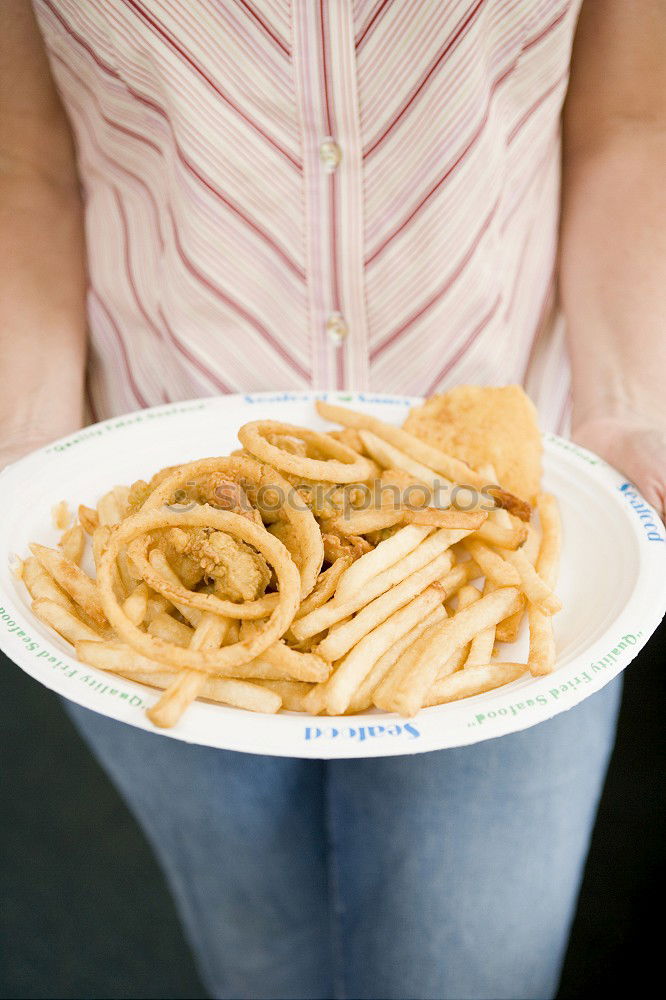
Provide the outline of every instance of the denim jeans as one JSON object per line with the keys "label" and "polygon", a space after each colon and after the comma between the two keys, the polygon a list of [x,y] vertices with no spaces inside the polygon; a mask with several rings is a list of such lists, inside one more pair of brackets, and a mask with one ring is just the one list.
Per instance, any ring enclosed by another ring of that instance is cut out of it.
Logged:
{"label": "denim jeans", "polygon": [[324,762],[256,756],[193,746],[126,726],[68,703],[69,713],[129,805],[152,844],[169,883],[203,980],[213,998],[369,998],[491,1000],[551,997],[555,993],[614,734],[621,689],[619,679],[577,707],[531,729],[468,747],[410,756]]}

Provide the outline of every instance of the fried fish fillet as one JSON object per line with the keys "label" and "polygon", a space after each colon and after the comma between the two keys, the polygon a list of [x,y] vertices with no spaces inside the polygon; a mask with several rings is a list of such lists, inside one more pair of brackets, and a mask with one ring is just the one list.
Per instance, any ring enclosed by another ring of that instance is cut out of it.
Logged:
{"label": "fried fish fillet", "polygon": [[519,385],[488,387],[461,385],[442,395],[434,395],[422,405],[411,410],[404,427],[419,438],[476,468],[492,462],[499,481],[504,488],[531,503],[535,502],[541,476],[542,443],[534,405]]}

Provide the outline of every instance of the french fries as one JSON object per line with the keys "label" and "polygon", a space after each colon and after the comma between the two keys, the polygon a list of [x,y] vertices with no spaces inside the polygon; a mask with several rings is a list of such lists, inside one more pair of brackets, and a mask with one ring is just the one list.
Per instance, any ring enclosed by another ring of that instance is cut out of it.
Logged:
{"label": "french fries", "polygon": [[426,696],[425,706],[437,705],[482,693],[512,682],[525,674],[527,668],[525,663],[501,662],[478,664],[463,671],[454,672],[436,681]]}
{"label": "french fries", "polygon": [[463,511],[452,508],[446,509],[425,506],[414,509],[406,508],[384,508],[366,511],[354,511],[347,515],[331,518],[326,524],[331,529],[345,535],[360,535],[367,534],[400,524],[407,524],[454,529],[476,530],[482,526],[487,515],[482,511]]}
{"label": "french fries", "polygon": [[75,606],[63,589],[59,586],[51,575],[41,564],[35,556],[30,556],[22,562],[22,578],[31,596],[35,599],[44,598],[58,604],[75,614]]}
{"label": "french fries", "polygon": [[[542,531],[541,543],[536,563],[536,572],[546,587],[552,589],[556,582],[561,542],[561,529],[556,499],[551,495],[541,493],[537,499],[537,505]],[[531,675],[538,676],[550,673],[555,668],[556,654],[552,620],[542,607],[531,603],[528,611],[530,642],[528,664]]]}
{"label": "french fries", "polygon": [[321,573],[313,590],[307,597],[303,599],[295,616],[295,620],[301,619],[311,612],[324,605],[337,591],[344,575],[353,563],[351,556],[342,555],[333,562],[327,570]]}
{"label": "french fries", "polygon": [[535,569],[522,551],[507,550],[505,557],[507,561],[511,563],[518,573],[520,586],[528,601],[541,608],[544,613],[551,615],[561,610],[561,603]]}
{"label": "french fries", "polygon": [[35,615],[48,625],[62,637],[72,644],[85,639],[94,641],[101,640],[102,636],[86,624],[74,613],[61,604],[46,598],[38,598],[32,602],[31,608]]}
{"label": "french fries", "polygon": [[389,590],[364,607],[347,623],[338,625],[318,647],[318,651],[331,662],[337,660],[370,631],[397,610],[417,596],[430,585],[444,577],[451,566],[451,555],[446,551],[433,559],[424,567],[411,574]]}
{"label": "french fries", "polygon": [[257,658],[257,662],[273,670],[273,673],[266,673],[262,676],[314,682],[322,682],[328,679],[331,671],[331,664],[318,654],[300,652],[287,646],[285,642],[279,640],[261,653]]}
{"label": "french fries", "polygon": [[71,514],[70,516],[68,506],[65,500],[61,500],[52,508],[51,517],[54,527],[61,531],[67,530],[70,521]]}
{"label": "french fries", "polygon": [[463,546],[477,563],[486,577],[497,587],[516,586],[520,585],[520,576],[518,570],[508,562],[509,549],[503,557],[490,548],[483,542],[472,538],[462,541]]}
{"label": "french fries", "polygon": [[525,542],[528,534],[528,527],[523,521],[513,525],[507,512],[499,508],[491,512],[491,516],[506,513],[506,521],[492,520],[490,516],[475,532],[477,538],[487,544],[504,549],[516,549]]}
{"label": "french fries", "polygon": [[381,542],[371,551],[349,566],[341,576],[334,593],[337,600],[342,602],[362,589],[367,582],[396,563],[414,549],[433,532],[431,528],[419,526],[406,526],[389,538]]}
{"label": "french fries", "polygon": [[150,595],[150,590],[143,581],[136,586],[125,600],[123,604],[123,609],[125,613],[134,625],[139,625],[144,619],[146,615],[148,607],[148,599]]}
{"label": "french fries", "polygon": [[[372,600],[389,591],[394,595],[387,600],[400,600],[405,589],[409,592],[406,581],[412,578],[411,589],[420,585],[420,580],[430,575],[427,568],[437,556],[441,555],[450,548],[454,539],[458,540],[462,532],[453,533],[448,529],[442,529],[423,541],[410,552],[384,570],[367,579],[364,587],[346,600],[340,600],[337,591],[333,599],[316,611],[297,620],[292,627],[292,632],[298,640],[305,639],[335,625],[342,620],[369,606]],[[403,590],[395,594],[393,589],[403,585]],[[450,568],[451,560],[450,555],[446,561],[446,569]],[[413,577],[418,571],[423,571],[424,576]]]}
{"label": "french fries", "polygon": [[[462,665],[466,671],[475,666],[485,664],[490,662],[494,648],[496,633],[496,625],[493,624],[480,631],[473,637],[465,654]],[[491,593],[493,589],[493,584],[487,580],[484,589],[484,593]]]}
{"label": "french fries", "polygon": [[[148,716],[155,725],[165,728],[175,725],[188,706],[202,693],[205,687],[206,674],[192,670],[184,670],[179,673],[160,698],[148,711]],[[218,649],[222,644],[231,624],[230,619],[206,612],[201,617],[191,637],[188,648],[197,651]]]}
{"label": "french fries", "polygon": [[358,712],[367,710],[371,707],[373,694],[388,672],[429,626],[437,623],[446,617],[446,610],[440,602],[434,609],[412,628],[395,641],[376,661],[351,698],[347,710],[349,712]]}
{"label": "french fries", "polygon": [[[520,609],[497,625],[495,636],[496,642],[513,643],[517,640],[527,605],[527,600],[524,594],[521,594],[519,600],[521,605]],[[539,546],[539,536],[531,523],[528,527],[527,538],[523,546],[523,551],[532,564],[536,562]],[[500,515],[502,511],[496,511],[496,517]]]}
{"label": "french fries", "polygon": [[281,699],[281,708],[286,711],[297,712],[306,712],[304,701],[312,688],[312,684],[300,681],[273,679],[260,679],[256,684],[273,692]]}
{"label": "french fries", "polygon": [[[282,698],[279,691],[272,690],[266,687],[270,682],[253,683],[241,680],[205,676],[202,687],[198,690],[198,697],[225,705],[266,714],[275,714],[282,707]],[[118,675],[139,683],[160,689],[166,689],[171,686],[175,675],[166,671],[142,674],[117,671]],[[162,728],[167,728],[176,723],[190,702],[189,694],[186,690],[181,703],[175,703],[171,713],[165,712],[159,713],[156,720],[152,720],[152,709],[148,710],[149,718]]]}
{"label": "french fries", "polygon": [[[428,627],[421,630],[390,671],[386,671],[381,683],[376,686],[373,695],[373,704],[380,709],[385,705],[392,705],[395,694],[405,678],[409,675],[421,653],[427,649],[433,631]],[[460,586],[451,596],[457,597],[457,608],[452,613],[464,610],[481,598],[481,594],[475,586],[464,581],[460,566],[453,572],[458,574]],[[461,667],[467,654],[468,645],[466,644],[455,651],[439,668],[438,676],[444,676]],[[447,617],[445,612],[429,623],[430,626]],[[469,564],[464,564],[463,571]],[[468,572],[467,576],[473,575]]]}
{"label": "french fries", "polygon": [[85,545],[85,534],[81,524],[75,524],[65,530],[59,542],[59,547],[65,557],[74,563],[79,564],[82,557]]}
{"label": "french fries", "polygon": [[395,691],[390,709],[407,716],[413,716],[424,706],[428,691],[440,672],[441,665],[459,648],[469,641],[480,631],[494,624],[515,611],[519,593],[517,588],[508,587],[499,589],[483,597],[473,605],[458,612],[438,626],[433,626],[421,638],[421,643],[427,636],[427,645],[416,659],[412,669]]}
{"label": "french fries", "polygon": [[[180,621],[165,611],[161,611],[152,618],[147,626],[147,632],[167,642],[184,647],[189,647],[194,630],[191,626]],[[127,600],[124,606],[128,618],[138,624],[127,609]]]}
{"label": "french fries", "polygon": [[434,585],[416,595],[411,601],[384,620],[375,628],[365,633],[354,646],[353,652],[343,659],[325,685],[315,688],[305,701],[311,711],[325,706],[330,714],[343,714],[347,709],[355,690],[364,679],[378,658],[433,610],[442,600],[442,590]]}
{"label": "french fries", "polygon": [[100,595],[94,581],[77,565],[70,560],[62,553],[34,542],[30,547],[33,554],[42,566],[53,578],[56,582],[88,616],[92,620],[101,627],[105,626],[106,620]]}
{"label": "french fries", "polygon": [[169,728],[175,725],[190,704],[203,693],[206,681],[206,675],[193,671],[186,670],[176,675],[159,699],[147,711],[148,718],[157,726],[163,728]]}
{"label": "french fries", "polygon": [[78,509],[79,522],[86,533],[90,536],[92,536],[94,532],[99,526],[99,519],[97,511],[82,504],[81,504]]}
{"label": "french fries", "polygon": [[115,486],[100,499],[97,505],[97,516],[99,525],[112,526],[119,523],[123,519],[127,505],[129,492],[129,488],[125,486]]}
{"label": "french fries", "polygon": [[[172,467],[129,486],[115,485],[92,507],[80,505],[73,525],[63,503],[53,512],[63,533],[56,549],[34,543],[20,570],[36,616],[75,647],[79,661],[159,691],[146,713],[156,727],[173,727],[194,700],[202,699],[269,714],[280,710],[341,715],[377,709],[410,717],[422,709],[493,690],[526,674],[543,675],[556,666],[552,618],[562,605],[554,592],[562,537],[555,499],[544,493],[537,497],[541,539],[530,521],[530,506],[498,485],[492,466],[473,468],[405,430],[321,401],[318,413],[345,428],[325,434],[272,421],[256,421],[239,429],[242,452]],[[496,643],[514,639],[527,612],[530,640],[528,663],[494,658]],[[85,573],[86,546],[91,547],[96,579]]]}

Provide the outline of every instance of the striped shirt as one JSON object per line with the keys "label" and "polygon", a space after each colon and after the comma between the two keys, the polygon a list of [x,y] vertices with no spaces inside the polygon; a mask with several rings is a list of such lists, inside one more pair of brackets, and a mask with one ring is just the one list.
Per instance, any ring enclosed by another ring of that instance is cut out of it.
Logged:
{"label": "striped shirt", "polygon": [[74,129],[85,201],[89,265],[90,397],[96,417],[200,395],[265,389],[342,388],[428,395],[459,383],[524,383],[537,403],[544,427],[560,430],[568,420],[570,375],[554,290],[559,210],[560,120],[579,0],[34,0],[53,72]]}

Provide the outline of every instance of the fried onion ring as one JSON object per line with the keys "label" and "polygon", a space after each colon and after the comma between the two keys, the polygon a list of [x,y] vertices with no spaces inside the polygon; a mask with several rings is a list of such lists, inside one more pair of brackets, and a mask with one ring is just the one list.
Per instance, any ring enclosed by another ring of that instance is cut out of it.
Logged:
{"label": "fried onion ring", "polygon": [[[301,598],[307,596],[315,586],[324,559],[323,544],[319,527],[312,513],[301,499],[296,496],[292,485],[275,470],[251,458],[240,456],[204,458],[180,466],[161,482],[144,501],[142,510],[156,509],[170,502],[177,491],[207,474],[220,473],[234,480],[245,479],[266,495],[273,488],[281,502],[275,509],[289,521],[297,533],[300,541],[302,553],[301,568]],[[255,615],[249,614],[244,617],[263,617],[259,613]],[[136,555],[133,548],[132,559]]]}
{"label": "fried onion ring", "polygon": [[[203,505],[190,511],[181,513],[158,510],[145,510],[129,517],[114,527],[98,568],[98,583],[102,605],[109,621],[121,637],[138,652],[180,669],[194,669],[223,676],[225,668],[247,662],[260,654],[281,637],[292,622],[299,604],[300,583],[298,571],[284,545],[264,528],[237,514]],[[197,650],[181,647],[144,632],[131,621],[119,603],[113,590],[114,570],[117,558],[125,545],[141,536],[161,528],[178,526],[209,527],[226,532],[253,546],[273,568],[278,583],[278,602],[262,629],[240,641],[216,650]]]}
{"label": "fried onion ring", "polygon": [[[265,420],[247,423],[238,430],[238,438],[245,448],[258,458],[285,472],[309,479],[331,483],[347,483],[362,482],[371,476],[373,467],[368,460],[343,443],[332,438],[327,434],[276,421]],[[331,455],[330,459],[314,459],[293,454],[270,443],[265,436],[269,434],[291,436],[315,446],[320,453]]]}

